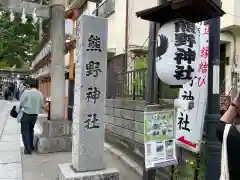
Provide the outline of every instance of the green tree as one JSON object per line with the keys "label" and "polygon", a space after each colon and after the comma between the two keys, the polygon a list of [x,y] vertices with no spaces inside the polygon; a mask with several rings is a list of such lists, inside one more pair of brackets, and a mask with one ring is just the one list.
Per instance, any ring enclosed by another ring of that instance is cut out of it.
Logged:
{"label": "green tree", "polygon": [[143,56],[136,56],[135,59],[135,68],[134,69],[136,70],[143,69],[147,68],[147,60],[148,60],[146,55],[141,55]]}
{"label": "green tree", "polygon": [[132,86],[133,90],[132,91],[134,92],[135,96],[144,96],[145,91],[146,87],[146,80],[147,70],[146,72],[147,64],[147,56],[145,55],[141,55],[143,56],[135,56],[134,63],[135,63],[133,75]]}
{"label": "green tree", "polygon": [[[134,88],[137,89],[137,93],[139,93],[141,94],[146,91],[145,90],[147,83],[147,69],[146,71],[148,58],[146,55],[141,55],[143,56],[136,56],[135,59],[135,69],[134,67],[135,72],[135,76],[132,83]],[[179,91],[179,89],[175,89],[169,88],[169,86],[160,81],[161,85],[161,89],[159,94],[160,98],[167,99],[173,99],[177,97],[178,97]],[[136,94],[138,95],[140,94]]]}
{"label": "green tree", "polygon": [[37,27],[32,24],[32,19],[31,17],[27,17],[28,19],[26,23],[24,24],[21,23],[21,14],[15,14],[15,20],[12,22],[10,22],[9,13],[7,12],[2,12],[0,16],[0,68],[16,66],[18,68],[27,67],[30,65],[31,61],[31,57],[38,42],[38,31]]}

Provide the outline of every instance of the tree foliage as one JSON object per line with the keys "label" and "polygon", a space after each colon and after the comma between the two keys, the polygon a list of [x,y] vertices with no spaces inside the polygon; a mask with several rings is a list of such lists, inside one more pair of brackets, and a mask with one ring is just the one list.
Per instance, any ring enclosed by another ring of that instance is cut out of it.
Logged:
{"label": "tree foliage", "polygon": [[38,42],[38,29],[32,23],[32,18],[28,16],[28,21],[24,24],[21,23],[21,14],[15,14],[15,20],[12,22],[10,22],[9,13],[7,12],[2,12],[0,18],[0,40],[1,38],[0,45],[0,67],[9,67],[16,66],[17,68],[21,68],[29,65],[31,60],[31,56],[33,53],[35,47]]}

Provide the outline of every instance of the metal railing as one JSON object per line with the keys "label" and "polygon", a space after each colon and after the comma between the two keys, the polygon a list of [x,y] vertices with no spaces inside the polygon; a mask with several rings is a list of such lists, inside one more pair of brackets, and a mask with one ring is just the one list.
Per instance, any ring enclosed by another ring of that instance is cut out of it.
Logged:
{"label": "metal railing", "polygon": [[108,17],[115,12],[115,0],[107,0],[105,1],[98,6],[92,13],[92,15],[98,16],[103,18],[107,18]]}
{"label": "metal railing", "polygon": [[[141,69],[124,72],[120,73],[116,73],[112,71],[108,71],[107,96],[109,98],[126,98],[136,100],[136,99],[140,100],[144,100],[145,98],[145,94],[147,86],[147,69],[145,68]],[[179,89],[173,89],[169,88],[169,86],[161,82],[160,83],[158,91],[158,98],[167,99],[173,99],[178,97]]]}
{"label": "metal railing", "polygon": [[135,70],[122,73],[119,73],[117,76],[117,80],[116,85],[117,89],[116,94],[117,97],[131,97],[134,99],[138,98],[143,99],[144,99],[145,92],[146,86],[146,71],[147,73],[146,69],[138,69],[140,70]]}

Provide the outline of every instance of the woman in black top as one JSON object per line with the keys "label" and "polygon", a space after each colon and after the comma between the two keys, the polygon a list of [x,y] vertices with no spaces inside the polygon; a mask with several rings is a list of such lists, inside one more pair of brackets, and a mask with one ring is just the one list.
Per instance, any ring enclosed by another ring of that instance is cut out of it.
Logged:
{"label": "woman in black top", "polygon": [[[229,170],[230,180],[240,180],[240,132],[237,127],[238,126],[232,125],[229,132],[227,139],[227,148],[228,158]],[[238,114],[239,113],[240,115],[240,94],[239,92],[228,109],[221,118],[219,124],[218,122],[217,133],[218,138],[222,143],[224,130],[226,124],[233,124],[235,118]]]}

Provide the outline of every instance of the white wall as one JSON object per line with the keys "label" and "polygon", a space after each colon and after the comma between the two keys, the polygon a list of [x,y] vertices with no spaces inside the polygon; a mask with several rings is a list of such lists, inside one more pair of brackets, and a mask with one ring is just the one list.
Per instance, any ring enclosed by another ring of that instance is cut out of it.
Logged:
{"label": "white wall", "polygon": [[234,24],[234,16],[230,15],[235,13],[235,10],[234,5],[236,0],[222,0],[222,8],[226,13],[221,19],[221,28],[225,28],[230,26]]}
{"label": "white wall", "polygon": [[240,1],[238,0],[222,0],[222,8],[225,12],[226,13],[221,19],[221,28],[226,28],[234,25],[239,26],[240,26],[240,10],[239,12],[240,5]]}
{"label": "white wall", "polygon": [[126,0],[116,0],[115,3],[115,12],[111,15],[108,18],[108,49],[116,49],[116,55],[124,52],[125,44],[125,29],[126,5]]}
{"label": "white wall", "polygon": [[232,68],[234,67],[233,63],[234,55],[234,40],[232,36],[230,34],[226,33],[221,33],[220,38],[220,40],[226,44],[226,57],[229,57],[229,65],[226,65],[225,68],[225,93],[227,94],[231,91],[232,85]]}
{"label": "white wall", "polygon": [[157,5],[158,0],[130,0],[129,9],[129,45],[133,45],[142,46],[144,44],[144,46],[147,47],[148,45],[148,40],[145,44],[143,43],[145,42],[148,37],[149,33],[149,21],[143,20],[141,18],[137,18],[136,13],[136,12],[149,8],[153,7]]}

